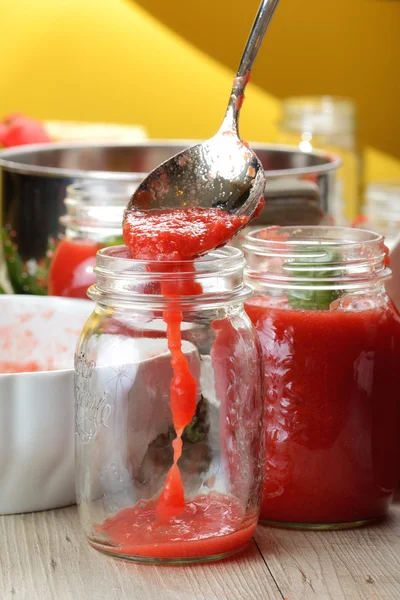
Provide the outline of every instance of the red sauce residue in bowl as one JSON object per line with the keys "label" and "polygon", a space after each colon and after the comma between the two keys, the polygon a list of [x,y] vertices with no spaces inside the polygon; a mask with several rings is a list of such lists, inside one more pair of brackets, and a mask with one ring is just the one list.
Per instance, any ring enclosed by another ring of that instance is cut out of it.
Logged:
{"label": "red sauce residue in bowl", "polygon": [[51,360],[47,360],[47,364],[40,364],[35,361],[22,362],[12,361],[0,361],[0,374],[20,373],[35,372],[55,370],[55,367]]}

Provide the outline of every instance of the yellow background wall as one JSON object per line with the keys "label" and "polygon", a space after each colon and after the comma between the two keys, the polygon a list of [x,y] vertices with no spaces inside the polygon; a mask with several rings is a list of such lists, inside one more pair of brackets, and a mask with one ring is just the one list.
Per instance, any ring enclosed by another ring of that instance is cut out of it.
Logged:
{"label": "yellow background wall", "polygon": [[[400,87],[398,83],[400,71],[400,2],[391,0],[281,0],[264,42],[253,71],[253,80],[270,93],[280,98],[289,95],[328,94],[349,96],[357,101],[362,140],[382,150],[400,157]],[[260,0],[136,0],[144,7],[199,47],[231,68],[235,69]]]}
{"label": "yellow background wall", "polygon": [[[135,2],[127,0],[0,0],[1,47],[0,76],[2,84],[0,94],[0,116],[10,112],[21,111],[38,118],[83,120],[143,124],[152,137],[204,138],[214,133],[220,122],[228,97],[234,70],[259,0],[167,0],[139,0],[146,8],[154,12],[154,18]],[[303,0],[282,0],[259,57],[242,115],[242,132],[247,139],[274,142],[280,103],[273,97],[290,93],[317,92],[345,93],[366,100],[361,104],[365,141],[373,141],[380,152],[396,154],[400,135],[396,104],[400,93],[392,86],[399,48],[395,32],[399,32],[400,3],[383,0],[337,0],[333,3],[317,0],[307,0],[307,11]],[[398,163],[375,151],[368,154],[371,176],[391,175],[398,171]],[[169,30],[169,26],[198,44],[199,48]]]}
{"label": "yellow background wall", "polygon": [[[21,111],[39,118],[56,119],[69,119],[144,124],[152,137],[200,138],[213,134],[220,123],[228,100],[232,79],[232,72],[190,45],[132,2],[115,0],[12,0],[0,18],[2,54],[0,62],[0,79],[3,85],[0,94],[0,115],[10,112]],[[248,103],[243,114],[243,134],[252,139],[267,140],[274,137],[279,105],[275,99],[254,87],[248,94]]]}

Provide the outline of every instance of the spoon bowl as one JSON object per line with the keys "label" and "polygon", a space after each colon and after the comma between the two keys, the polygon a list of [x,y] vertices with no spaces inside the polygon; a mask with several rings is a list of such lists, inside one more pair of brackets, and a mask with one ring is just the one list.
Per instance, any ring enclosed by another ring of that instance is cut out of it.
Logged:
{"label": "spoon bowl", "polygon": [[263,195],[265,184],[265,178],[263,166],[254,152],[231,131],[220,131],[212,138],[179,153],[158,167],[143,181],[130,200],[127,210],[140,210],[196,207],[201,208],[220,208],[238,215],[246,214],[253,215]]}

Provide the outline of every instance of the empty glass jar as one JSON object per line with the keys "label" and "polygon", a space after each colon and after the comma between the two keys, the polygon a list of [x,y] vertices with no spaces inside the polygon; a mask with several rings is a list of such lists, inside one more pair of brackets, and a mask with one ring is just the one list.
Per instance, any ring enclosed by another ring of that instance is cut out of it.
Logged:
{"label": "empty glass jar", "polygon": [[358,225],[359,227],[376,231],[385,236],[385,242],[390,252],[397,242],[400,234],[400,181],[396,180],[389,180],[369,184],[366,190],[366,200],[362,216]]}
{"label": "empty glass jar", "polygon": [[283,100],[282,105],[282,117],[279,127],[280,131],[279,141],[284,144],[296,145],[304,152],[310,152],[316,149],[324,149],[338,155],[342,160],[342,165],[338,171],[338,182],[334,204],[334,208],[331,212],[337,225],[349,224],[358,215],[360,206],[361,172],[361,156],[358,150],[356,134],[356,108],[352,99],[326,96],[314,96],[310,97],[290,97]]}
{"label": "empty glass jar", "polygon": [[[222,248],[192,262],[176,263],[146,262],[129,259],[127,248],[120,246],[101,250],[97,255],[96,284],[88,293],[96,303],[95,310],[83,329],[77,348],[75,365],[77,496],[82,523],[90,544],[102,552],[138,562],[177,563],[220,559],[243,548],[250,540],[258,520],[263,474],[263,409],[260,349],[258,339],[242,304],[252,291],[243,282],[244,255],[236,248]],[[188,389],[195,390],[195,412],[189,423],[180,430],[176,428],[177,414],[185,412]]]}

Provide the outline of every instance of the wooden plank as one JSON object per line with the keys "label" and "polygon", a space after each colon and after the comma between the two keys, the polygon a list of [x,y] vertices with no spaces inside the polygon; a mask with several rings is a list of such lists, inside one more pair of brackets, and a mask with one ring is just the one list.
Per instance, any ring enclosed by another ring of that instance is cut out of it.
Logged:
{"label": "wooden plank", "polygon": [[241,555],[219,563],[179,567],[160,567],[130,564],[103,556],[89,547],[79,526],[76,507],[66,509],[22,515],[0,517],[0,538],[2,542],[0,556],[0,600],[178,600],[283,600],[279,592],[261,555],[253,542]]}
{"label": "wooden plank", "polygon": [[284,597],[290,600],[400,600],[400,502],[393,506],[391,518],[383,524],[357,530],[330,532],[299,532],[259,527],[255,537],[258,546],[263,554],[264,560],[253,543],[244,553],[227,561],[212,564],[180,567],[158,567],[129,564],[105,557],[89,548],[80,528],[75,507],[61,510],[25,515],[0,517],[0,538],[2,542],[0,557],[0,600],[170,600],[178,598],[184,600],[280,600]]}
{"label": "wooden plank", "polygon": [[393,505],[390,518],[384,523],[359,529],[327,532],[307,532],[259,527],[255,537],[256,542],[264,557],[279,588],[287,600],[400,600],[400,501]]}

